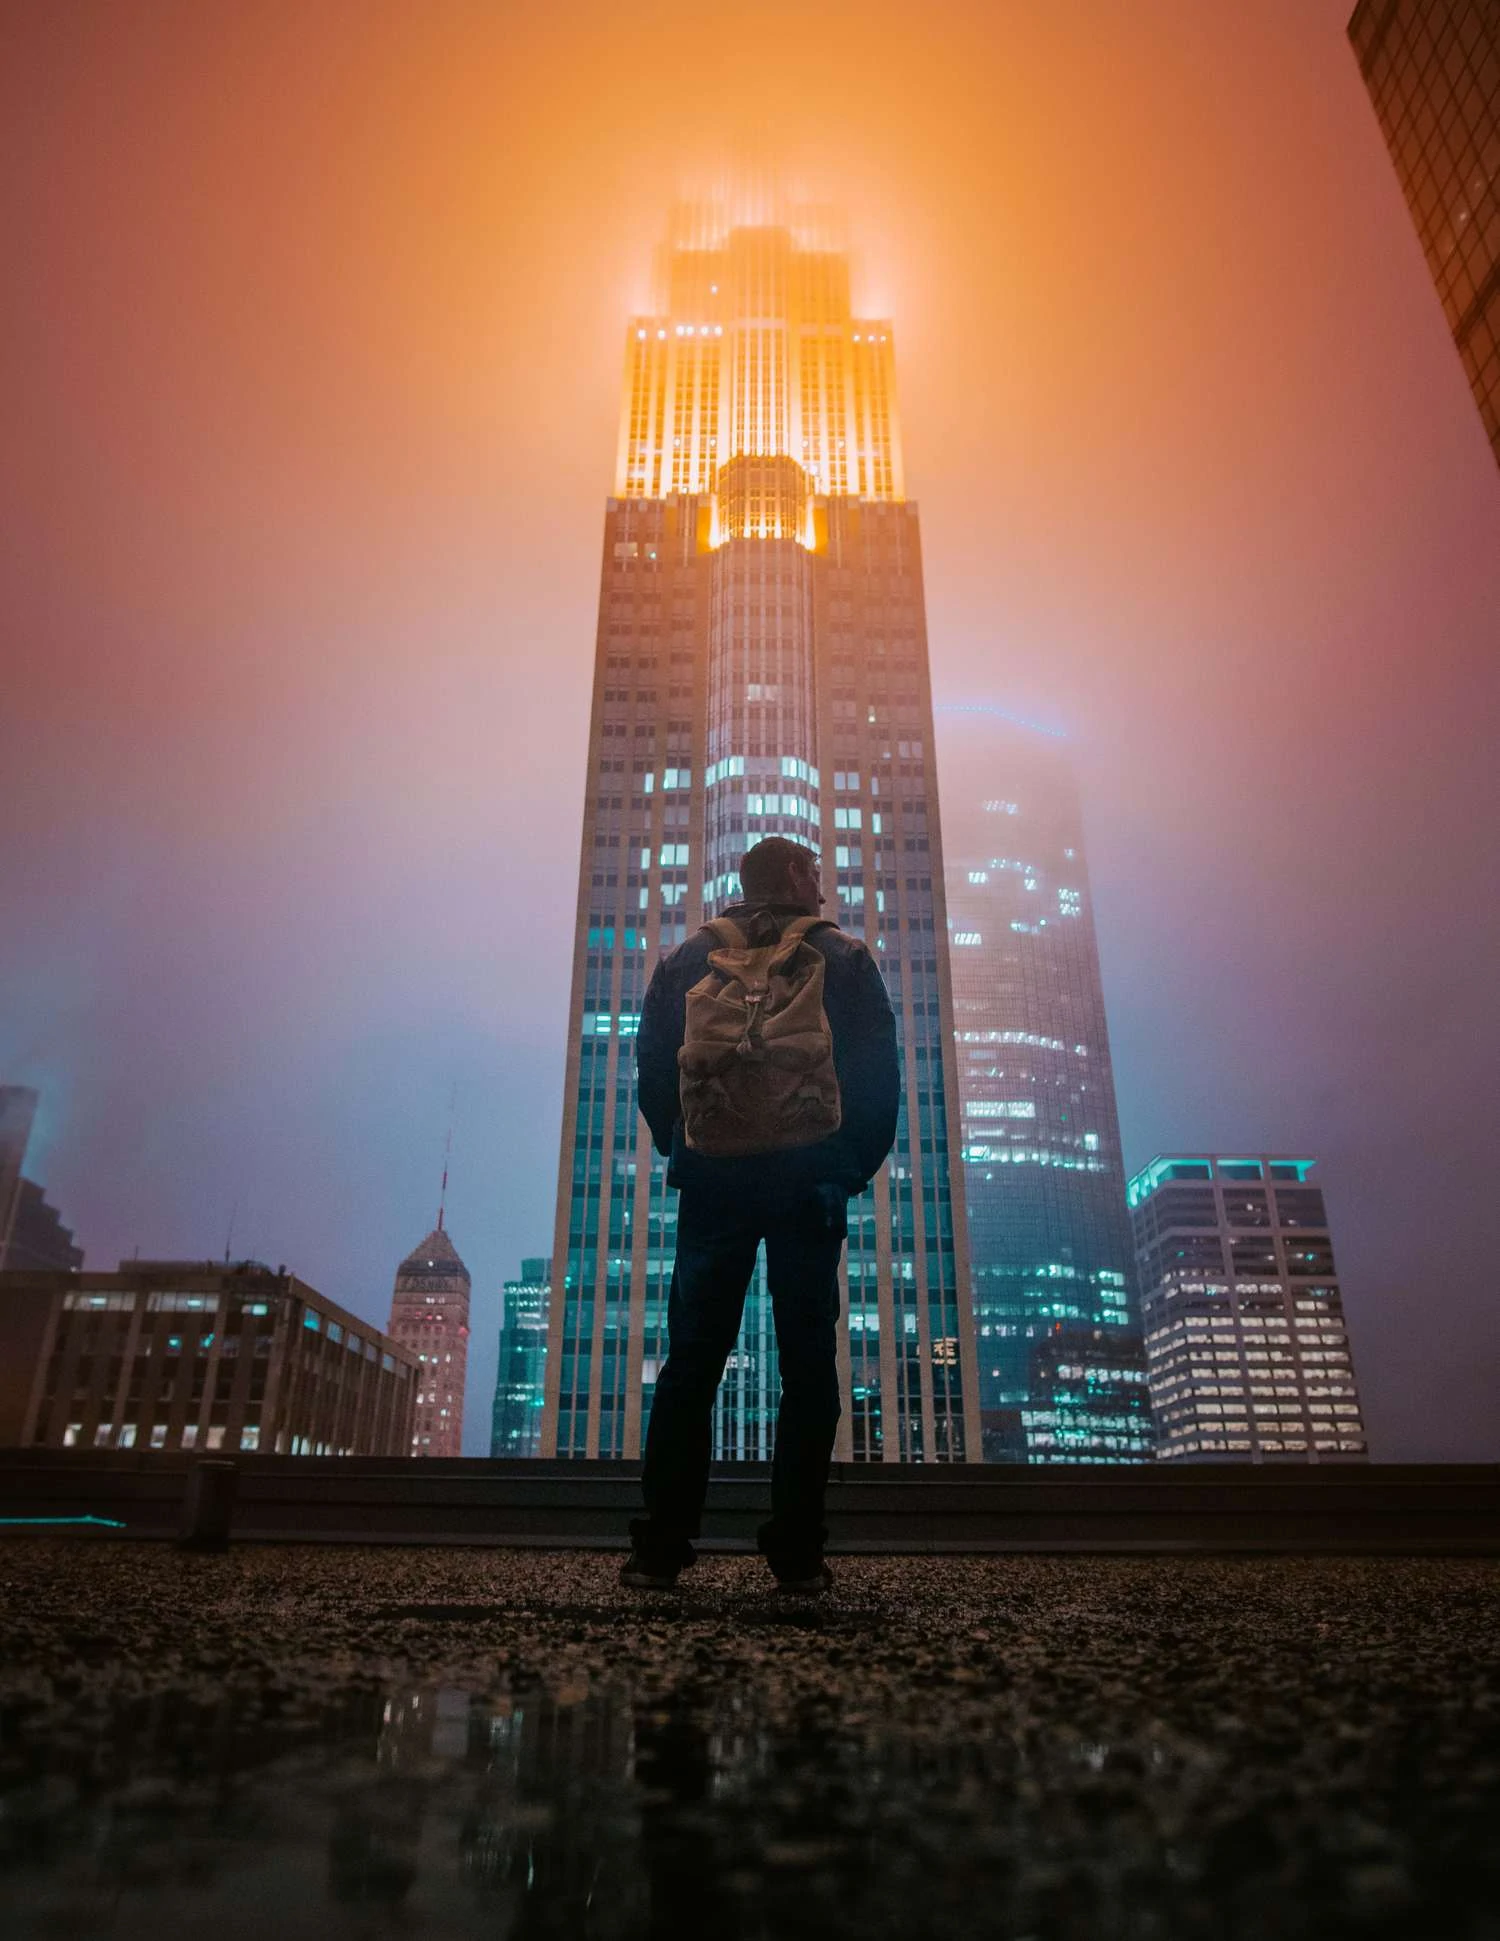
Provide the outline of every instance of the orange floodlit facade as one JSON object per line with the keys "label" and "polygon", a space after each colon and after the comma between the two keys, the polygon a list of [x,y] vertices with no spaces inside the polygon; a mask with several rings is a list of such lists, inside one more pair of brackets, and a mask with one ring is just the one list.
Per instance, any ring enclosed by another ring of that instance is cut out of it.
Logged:
{"label": "orange floodlit facade", "polygon": [[[853,315],[848,258],[825,220],[733,226],[718,205],[680,207],[656,263],[657,309],[628,323],[615,492],[619,498],[658,499],[681,493],[714,497],[710,544],[732,537],[795,538],[811,549],[818,541],[812,501],[822,495],[898,502],[905,497],[890,321]],[[737,519],[721,502],[722,468],[741,457],[792,460],[803,474],[801,493],[777,493]]]}

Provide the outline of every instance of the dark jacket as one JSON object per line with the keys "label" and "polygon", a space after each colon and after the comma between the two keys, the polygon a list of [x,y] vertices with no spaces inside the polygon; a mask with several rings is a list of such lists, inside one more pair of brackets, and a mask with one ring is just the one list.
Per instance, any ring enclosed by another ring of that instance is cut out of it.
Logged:
{"label": "dark jacket", "polygon": [[[877,963],[863,942],[831,926],[813,932],[807,941],[825,957],[824,1008],[830,1024],[843,1119],[839,1131],[813,1145],[751,1157],[713,1158],[687,1148],[680,1112],[677,1055],[684,1041],[686,994],[708,971],[708,956],[719,944],[706,930],[688,938],[659,963],[644,998],[637,1043],[638,1097],[658,1152],[671,1157],[669,1180],[678,1187],[717,1187],[734,1192],[753,1185],[774,1188],[836,1183],[852,1195],[864,1189],[894,1144],[900,1093],[900,1073],[891,1005]],[[784,906],[739,904],[722,912],[745,929],[779,929],[801,911]]]}

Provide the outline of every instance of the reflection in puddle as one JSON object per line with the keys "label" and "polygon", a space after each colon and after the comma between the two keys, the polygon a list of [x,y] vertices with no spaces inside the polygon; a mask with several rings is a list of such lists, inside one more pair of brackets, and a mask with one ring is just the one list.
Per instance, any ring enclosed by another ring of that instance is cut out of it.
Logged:
{"label": "reflection in puddle", "polygon": [[[1436,1900],[1396,1877],[1402,1847],[1374,1873],[1375,1807],[1363,1796],[1355,1845],[1337,1806],[1322,1815],[1273,1773],[1257,1781],[1209,1742],[1172,1736],[1158,1725],[1108,1740],[987,1699],[960,1710],[918,1694],[907,1711],[857,1711],[826,1696],[796,1704],[774,1687],[703,1683],[673,1698],[575,1681],[500,1694],[444,1686],[331,1693],[322,1703],[243,1691],[0,1715],[0,1929],[6,1941],[211,1934],[212,1941],[356,1941],[386,1936],[595,1941],[686,1935],[713,1941],[965,1941],[966,1936],[1055,1941],[1311,1941],[1414,1932],[1478,1935],[1468,1917],[1492,1906],[1469,1864],[1451,1864]],[[1443,1920],[1401,1929],[1368,1925],[1372,1894],[1379,1913],[1442,1912]]]}
{"label": "reflection in puddle", "polygon": [[[623,1937],[714,1930],[714,1941],[806,1934],[987,1931],[921,1906],[941,1829],[997,1832],[995,1751],[937,1746],[886,1729],[837,1735],[822,1722],[773,1728],[738,1695],[698,1708],[639,1699],[622,1688],[575,1685],[498,1697],[449,1688],[354,1694],[320,1707],[279,1708],[244,1693],[209,1704],[162,1696],[60,1724],[54,1714],[5,1721],[0,1732],[0,1901],[9,1935],[173,1935],[203,1925],[222,1937],[380,1934]],[[968,1865],[983,1865],[984,1851],[963,1840]]]}

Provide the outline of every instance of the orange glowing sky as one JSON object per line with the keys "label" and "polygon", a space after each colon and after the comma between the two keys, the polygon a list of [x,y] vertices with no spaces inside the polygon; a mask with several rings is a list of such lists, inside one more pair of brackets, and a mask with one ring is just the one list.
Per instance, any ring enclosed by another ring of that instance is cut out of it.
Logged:
{"label": "orange glowing sky", "polygon": [[499,1281],[549,1239],[602,505],[613,474],[621,336],[678,183],[750,145],[850,213],[864,307],[894,316],[908,483],[922,507],[935,692],[991,701],[1068,728],[1083,777],[1128,1161],[1165,1149],[1303,1148],[1321,1156],[1376,1455],[1500,1457],[1491,1393],[1499,1223],[1493,1106],[1500,484],[1346,41],[1347,0],[1153,0],[705,9],[304,0],[57,4],[0,12],[0,197],[9,262],[0,319],[0,636],[5,642],[0,1077],[44,1088],[37,1170],[91,1255],[221,1252],[235,1205],[235,1241],[382,1321],[396,1261],[430,1225],[451,1084],[460,1088],[449,1223],[477,1284],[468,1448],[485,1449]]}

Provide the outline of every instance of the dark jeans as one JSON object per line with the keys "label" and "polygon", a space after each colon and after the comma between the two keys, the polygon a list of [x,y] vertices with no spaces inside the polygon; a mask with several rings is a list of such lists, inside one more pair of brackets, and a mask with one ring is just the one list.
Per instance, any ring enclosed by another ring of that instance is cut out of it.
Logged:
{"label": "dark jeans", "polygon": [[699,1528],[709,1471],[713,1406],[728,1355],[735,1345],[759,1243],[764,1240],[782,1383],[772,1475],[772,1519],[760,1532],[760,1549],[788,1574],[813,1567],[822,1555],[824,1498],[840,1406],[836,1359],[836,1330],[839,1313],[838,1265],[847,1229],[847,1199],[838,1187],[810,1187],[779,1195],[760,1193],[737,1199],[686,1187],[680,1194],[676,1255],[669,1305],[669,1356],[656,1385],[647,1438],[642,1482],[648,1519],[631,1527],[639,1549],[679,1561]]}

